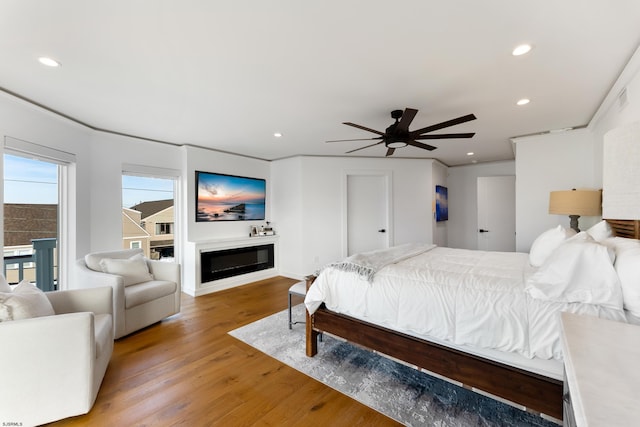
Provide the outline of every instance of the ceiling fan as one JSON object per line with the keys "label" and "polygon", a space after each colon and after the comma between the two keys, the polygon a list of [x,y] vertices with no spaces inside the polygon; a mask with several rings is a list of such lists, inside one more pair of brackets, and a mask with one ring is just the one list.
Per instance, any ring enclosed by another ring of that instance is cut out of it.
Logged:
{"label": "ceiling fan", "polygon": [[383,132],[349,122],[343,122],[343,124],[371,132],[380,135],[372,138],[350,139],[326,141],[327,143],[349,141],[372,140],[378,140],[378,142],[346,152],[347,154],[384,143],[387,148],[386,156],[391,156],[394,152],[396,148],[401,148],[408,145],[432,151],[438,148],[418,141],[418,140],[433,139],[472,138],[476,133],[458,133],[436,134],[427,134],[429,133],[438,130],[477,119],[474,114],[470,114],[412,131],[409,130],[409,126],[419,110],[409,108],[405,108],[405,110],[392,110],[391,117],[396,120]]}

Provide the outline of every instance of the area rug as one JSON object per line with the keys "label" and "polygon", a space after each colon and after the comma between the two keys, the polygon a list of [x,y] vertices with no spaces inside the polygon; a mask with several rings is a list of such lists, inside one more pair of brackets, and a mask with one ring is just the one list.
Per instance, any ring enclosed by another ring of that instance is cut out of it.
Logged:
{"label": "area rug", "polygon": [[[229,332],[229,334],[274,358],[391,418],[407,426],[519,426],[559,427],[556,423],[464,388],[395,361],[326,335],[319,346],[318,355],[309,359],[305,354],[305,324],[295,324],[292,330],[288,330],[288,318],[286,310]],[[298,305],[293,308],[293,320],[304,320],[304,305]]]}

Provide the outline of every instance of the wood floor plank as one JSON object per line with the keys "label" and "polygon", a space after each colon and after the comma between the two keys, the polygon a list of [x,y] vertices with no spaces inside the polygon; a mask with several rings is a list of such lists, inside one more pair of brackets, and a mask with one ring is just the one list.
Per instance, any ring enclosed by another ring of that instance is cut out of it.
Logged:
{"label": "wood floor plank", "polygon": [[113,355],[95,404],[88,414],[59,421],[49,426],[87,426],[92,425],[135,426],[291,426],[327,425],[336,426],[397,426],[396,422],[228,335],[229,331],[287,308],[287,290],[296,280],[283,277],[278,277],[194,298],[183,293],[181,313],[116,341]]}

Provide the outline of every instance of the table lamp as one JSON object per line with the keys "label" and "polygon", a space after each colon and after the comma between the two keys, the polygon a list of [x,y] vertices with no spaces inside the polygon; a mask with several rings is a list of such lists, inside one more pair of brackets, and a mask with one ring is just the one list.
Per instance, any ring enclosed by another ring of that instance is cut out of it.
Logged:
{"label": "table lamp", "polygon": [[602,214],[602,194],[601,190],[582,189],[578,190],[574,189],[566,191],[553,191],[550,193],[549,206],[549,214],[568,215],[570,218],[570,227],[577,232],[580,232],[578,225],[578,218],[581,216],[597,216]]}

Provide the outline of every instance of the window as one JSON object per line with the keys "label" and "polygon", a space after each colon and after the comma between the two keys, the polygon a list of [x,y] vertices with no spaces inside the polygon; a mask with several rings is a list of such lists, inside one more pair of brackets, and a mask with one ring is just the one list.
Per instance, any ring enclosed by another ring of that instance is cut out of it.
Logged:
{"label": "window", "polygon": [[141,241],[131,241],[130,244],[130,249],[137,249],[142,248],[142,244]]}
{"label": "window", "polygon": [[176,258],[175,243],[177,241],[175,228],[176,214],[179,210],[174,205],[179,173],[180,172],[136,165],[125,165],[122,178],[123,238],[123,247],[128,247],[137,242],[143,250],[146,256],[152,259]]}
{"label": "window", "polygon": [[160,235],[173,234],[173,223],[156,223],[156,228],[155,233],[156,235]]}
{"label": "window", "polygon": [[[36,284],[40,288],[46,291],[59,289],[59,247],[64,244],[59,235],[61,225],[59,220],[62,216],[63,207],[60,203],[62,182],[61,177],[65,176],[66,165],[43,158],[33,153],[28,154],[11,148],[13,138],[5,138],[5,153],[3,157],[4,185],[3,216],[4,238],[3,246],[4,264],[4,273],[9,283],[17,283],[24,279]],[[15,140],[22,147],[29,147],[33,144]],[[36,259],[36,251],[46,255]]]}

